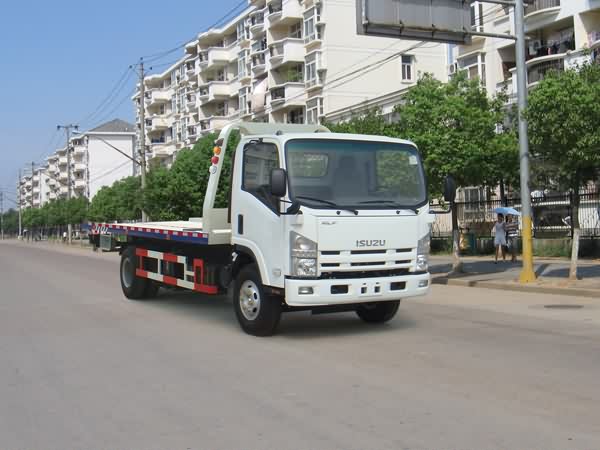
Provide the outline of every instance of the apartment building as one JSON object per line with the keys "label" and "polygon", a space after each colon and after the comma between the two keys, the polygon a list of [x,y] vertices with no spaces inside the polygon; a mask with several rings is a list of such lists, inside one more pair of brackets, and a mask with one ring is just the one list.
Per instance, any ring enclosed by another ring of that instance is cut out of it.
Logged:
{"label": "apartment building", "polygon": [[[600,0],[529,0],[525,12],[525,30],[528,41],[526,50],[528,85],[531,89],[551,70],[561,71],[588,62],[600,60]],[[505,89],[514,103],[517,90],[515,44],[512,40],[484,37],[474,37],[471,46],[452,46],[450,51],[452,63],[449,67],[449,75],[465,70],[469,77],[477,77],[482,80],[490,94]],[[513,12],[509,7],[482,2],[475,2],[471,7],[471,26],[476,31],[484,31],[490,33],[515,33]]]}
{"label": "apartment building", "polygon": [[28,174],[21,179],[18,188],[21,194],[21,207],[39,207],[50,201],[67,197],[69,181],[69,161],[70,164],[71,196],[92,199],[103,186],[110,186],[116,181],[140,172],[137,166],[130,158],[135,159],[136,134],[134,125],[119,119],[115,119],[83,133],[77,133],[70,140],[67,155],[67,147],[61,148],[47,158],[44,165],[34,170],[33,175]]}
{"label": "apartment building", "polygon": [[[314,123],[324,120],[342,120],[368,108],[382,108],[385,114],[390,114],[404,92],[417,81],[419,73],[429,72],[441,80],[447,80],[447,46],[440,44],[427,44],[380,37],[358,36],[355,28],[356,0],[249,0],[249,6],[243,13],[220,28],[201,33],[196,40],[188,44],[181,59],[163,73],[147,77],[145,81],[145,98],[141,100],[139,90],[134,96],[139,131],[141,107],[145,107],[147,151],[152,164],[170,165],[179,149],[193,144],[199,136],[222,129],[227,124],[236,120],[284,123]],[[378,63],[390,55],[398,55],[385,64]]]}

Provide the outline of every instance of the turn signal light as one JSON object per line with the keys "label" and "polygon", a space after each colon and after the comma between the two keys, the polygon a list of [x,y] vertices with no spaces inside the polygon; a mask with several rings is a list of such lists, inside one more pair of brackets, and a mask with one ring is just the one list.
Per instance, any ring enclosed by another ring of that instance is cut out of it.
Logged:
{"label": "turn signal light", "polygon": [[218,164],[219,160],[219,157],[217,156],[213,156],[211,159],[212,164],[214,165]]}
{"label": "turn signal light", "polygon": [[220,155],[221,151],[221,148],[217,146],[215,146],[213,150],[214,154],[216,155]]}

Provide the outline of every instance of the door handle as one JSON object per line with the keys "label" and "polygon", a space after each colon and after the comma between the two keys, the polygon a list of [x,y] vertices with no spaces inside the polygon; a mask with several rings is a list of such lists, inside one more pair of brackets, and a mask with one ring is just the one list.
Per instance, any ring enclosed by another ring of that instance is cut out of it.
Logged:
{"label": "door handle", "polygon": [[243,235],[244,231],[244,218],[242,214],[238,214],[237,221],[237,227],[238,233],[239,235]]}

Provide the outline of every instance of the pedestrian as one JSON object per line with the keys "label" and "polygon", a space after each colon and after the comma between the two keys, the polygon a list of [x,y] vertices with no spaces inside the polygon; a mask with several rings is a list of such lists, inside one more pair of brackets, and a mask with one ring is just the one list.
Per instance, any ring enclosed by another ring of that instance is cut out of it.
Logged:
{"label": "pedestrian", "polygon": [[63,234],[63,242],[66,242],[67,240],[68,235],[67,231],[64,231]]}
{"label": "pedestrian", "polygon": [[507,242],[508,248],[510,252],[511,256],[511,262],[517,262],[517,247],[518,225],[518,221],[515,217],[511,215],[507,215],[507,220],[505,225]]}
{"label": "pedestrian", "polygon": [[506,230],[505,225],[504,218],[503,214],[498,214],[497,221],[494,226],[493,230],[494,234],[495,258],[495,265],[498,261],[498,257],[501,252],[503,260],[504,261],[507,259],[504,250],[504,246],[506,246]]}

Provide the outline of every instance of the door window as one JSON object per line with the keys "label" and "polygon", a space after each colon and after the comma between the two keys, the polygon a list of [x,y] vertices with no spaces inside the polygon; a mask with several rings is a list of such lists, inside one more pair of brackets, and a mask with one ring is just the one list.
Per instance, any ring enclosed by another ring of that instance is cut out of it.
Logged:
{"label": "door window", "polygon": [[266,205],[271,209],[276,210],[277,206],[277,201],[270,193],[270,176],[272,169],[280,167],[278,150],[276,145],[269,143],[255,143],[249,145],[245,148],[243,162],[243,178],[242,183],[243,189],[253,195]]}

